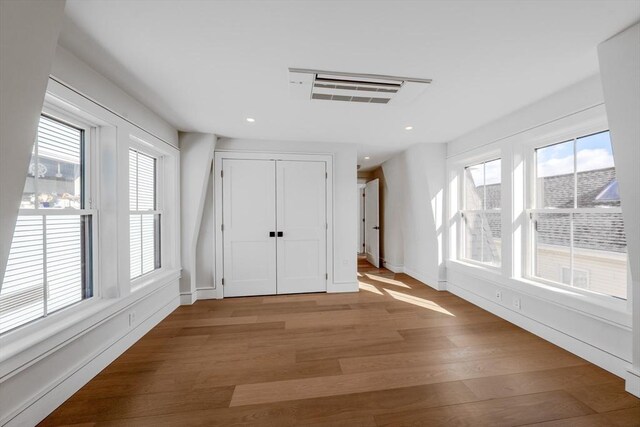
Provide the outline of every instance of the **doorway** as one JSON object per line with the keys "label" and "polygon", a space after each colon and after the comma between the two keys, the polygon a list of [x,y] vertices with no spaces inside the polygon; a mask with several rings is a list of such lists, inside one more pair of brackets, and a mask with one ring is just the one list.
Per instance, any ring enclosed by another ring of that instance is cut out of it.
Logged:
{"label": "doorway", "polygon": [[219,167],[220,175],[216,177],[220,203],[216,211],[216,258],[216,278],[220,277],[220,297],[267,295],[318,292],[326,292],[329,276],[328,237],[330,221],[328,213],[329,185],[329,168],[327,160],[316,156],[283,156],[279,158],[266,155],[249,156],[245,154],[217,153],[216,163]]}
{"label": "doorway", "polygon": [[365,253],[367,260],[377,268],[380,267],[380,227],[379,204],[379,179],[374,179],[366,183],[364,191],[364,208],[365,212],[364,219],[364,227]]}

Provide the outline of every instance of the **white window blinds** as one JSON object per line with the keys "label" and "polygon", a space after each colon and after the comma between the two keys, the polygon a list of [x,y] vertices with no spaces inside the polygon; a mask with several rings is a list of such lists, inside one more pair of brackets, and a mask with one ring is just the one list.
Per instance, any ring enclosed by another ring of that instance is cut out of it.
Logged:
{"label": "white window blinds", "polygon": [[150,272],[160,267],[160,213],[157,209],[156,192],[156,159],[150,156],[130,148],[129,153],[130,234],[130,278],[134,279]]}
{"label": "white window blinds", "polygon": [[8,331],[92,296],[91,263],[91,236],[93,212],[85,208],[84,201],[87,197],[85,185],[85,150],[84,131],[43,115],[40,120],[25,184],[20,211],[16,224],[6,270],[0,290],[0,333]]}

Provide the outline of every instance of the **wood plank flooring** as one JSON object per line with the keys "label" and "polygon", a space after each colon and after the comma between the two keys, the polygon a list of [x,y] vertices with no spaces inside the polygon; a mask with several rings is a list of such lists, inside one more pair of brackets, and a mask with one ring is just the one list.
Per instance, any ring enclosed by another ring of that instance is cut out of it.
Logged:
{"label": "wood plank flooring", "polygon": [[361,259],[359,269],[361,291],[356,294],[315,294],[198,301],[194,305],[180,307],[43,421],[41,426],[222,426],[245,425],[286,426],[385,426],[414,425],[443,426],[640,426],[640,400],[625,392],[623,380],[447,292],[438,292],[405,275],[377,269]]}

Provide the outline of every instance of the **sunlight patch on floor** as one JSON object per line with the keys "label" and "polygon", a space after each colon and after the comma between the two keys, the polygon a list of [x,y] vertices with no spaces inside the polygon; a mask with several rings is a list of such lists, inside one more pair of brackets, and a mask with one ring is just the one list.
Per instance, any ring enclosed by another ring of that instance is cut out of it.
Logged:
{"label": "sunlight patch on floor", "polygon": [[404,294],[400,292],[395,291],[384,288],[384,291],[388,293],[392,297],[397,300],[405,302],[447,315],[455,317],[455,315],[437,304],[431,301],[421,298],[409,295]]}
{"label": "sunlight patch on floor", "polygon": [[378,288],[370,284],[359,282],[359,288],[367,291],[381,295],[384,295]]}
{"label": "sunlight patch on floor", "polygon": [[402,282],[392,279],[387,278],[382,276],[375,275],[373,274],[367,273],[364,275],[370,279],[378,281],[384,283],[410,289],[410,286],[407,285]]}

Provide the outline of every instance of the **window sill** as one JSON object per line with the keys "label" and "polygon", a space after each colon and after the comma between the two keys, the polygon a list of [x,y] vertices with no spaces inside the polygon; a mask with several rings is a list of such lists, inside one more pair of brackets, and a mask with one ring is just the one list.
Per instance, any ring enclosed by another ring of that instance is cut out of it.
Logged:
{"label": "window sill", "polygon": [[498,285],[532,298],[536,298],[555,305],[595,318],[627,328],[631,328],[631,316],[628,306],[627,301],[603,296],[585,294],[565,287],[546,284],[525,278],[505,278],[499,271],[458,260],[447,260],[447,268],[453,270],[492,282]]}
{"label": "window sill", "polygon": [[164,281],[166,277],[169,277],[175,275],[175,271],[168,270],[163,267],[155,270],[131,280],[131,285],[130,289],[132,294],[136,293],[159,281]]}
{"label": "window sill", "polygon": [[180,271],[174,270],[154,277],[153,283],[123,298],[111,299],[102,299],[96,298],[85,301],[10,332],[0,338],[0,378],[5,379],[23,368],[36,362],[43,357],[51,353],[68,342],[99,326],[110,318],[153,293],[178,279]]}

